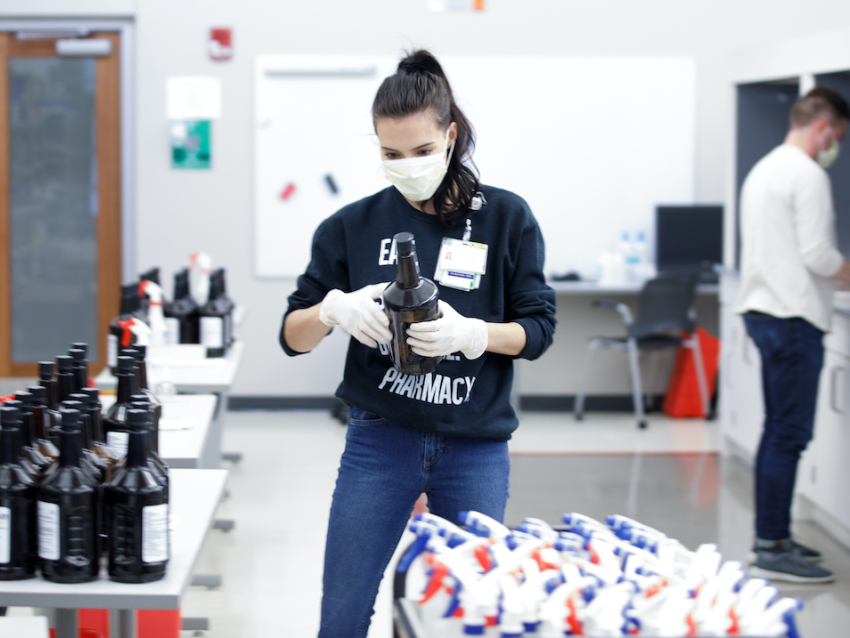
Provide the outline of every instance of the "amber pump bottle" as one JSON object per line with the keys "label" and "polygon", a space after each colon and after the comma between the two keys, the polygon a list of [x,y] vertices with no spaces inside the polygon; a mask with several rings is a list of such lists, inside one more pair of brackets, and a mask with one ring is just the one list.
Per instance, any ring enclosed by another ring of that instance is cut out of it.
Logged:
{"label": "amber pump bottle", "polygon": [[383,294],[384,309],[389,318],[392,341],[390,345],[390,355],[395,365],[403,374],[420,375],[433,371],[442,360],[442,357],[425,357],[415,354],[407,343],[407,330],[412,323],[434,320],[439,317],[439,292],[435,282],[420,276],[414,237],[412,233],[403,232],[397,234],[394,239],[397,250],[397,279],[387,287]]}

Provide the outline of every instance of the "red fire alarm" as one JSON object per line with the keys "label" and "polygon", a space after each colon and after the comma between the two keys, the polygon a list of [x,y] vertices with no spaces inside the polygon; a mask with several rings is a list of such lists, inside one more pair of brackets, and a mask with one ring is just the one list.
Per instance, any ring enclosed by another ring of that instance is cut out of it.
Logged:
{"label": "red fire alarm", "polygon": [[229,28],[212,28],[210,31],[209,51],[211,59],[218,60],[229,60],[232,56],[232,30]]}

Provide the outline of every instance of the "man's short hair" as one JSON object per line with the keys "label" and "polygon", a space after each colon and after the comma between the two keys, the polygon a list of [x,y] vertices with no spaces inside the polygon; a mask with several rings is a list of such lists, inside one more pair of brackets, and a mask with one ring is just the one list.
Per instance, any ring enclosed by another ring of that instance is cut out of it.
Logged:
{"label": "man's short hair", "polygon": [[828,117],[832,123],[837,124],[841,119],[850,120],[850,106],[843,96],[831,89],[821,86],[816,86],[804,96],[798,99],[792,107],[790,121],[792,128],[805,128],[821,117]]}

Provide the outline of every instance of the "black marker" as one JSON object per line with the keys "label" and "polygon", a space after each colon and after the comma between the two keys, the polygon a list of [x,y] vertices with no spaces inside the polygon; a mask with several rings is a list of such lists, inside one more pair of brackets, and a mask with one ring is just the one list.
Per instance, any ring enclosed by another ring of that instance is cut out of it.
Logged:
{"label": "black marker", "polygon": [[325,180],[328,187],[332,195],[337,195],[339,192],[339,190],[332,175],[330,173],[325,175]]}

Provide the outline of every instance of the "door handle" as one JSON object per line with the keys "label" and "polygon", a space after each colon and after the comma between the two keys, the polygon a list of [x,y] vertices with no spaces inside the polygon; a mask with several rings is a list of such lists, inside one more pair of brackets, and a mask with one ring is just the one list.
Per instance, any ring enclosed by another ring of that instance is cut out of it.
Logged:
{"label": "door handle", "polygon": [[109,56],[112,51],[112,43],[109,39],[87,38],[57,39],[55,45],[56,54],[61,57],[102,57]]}

